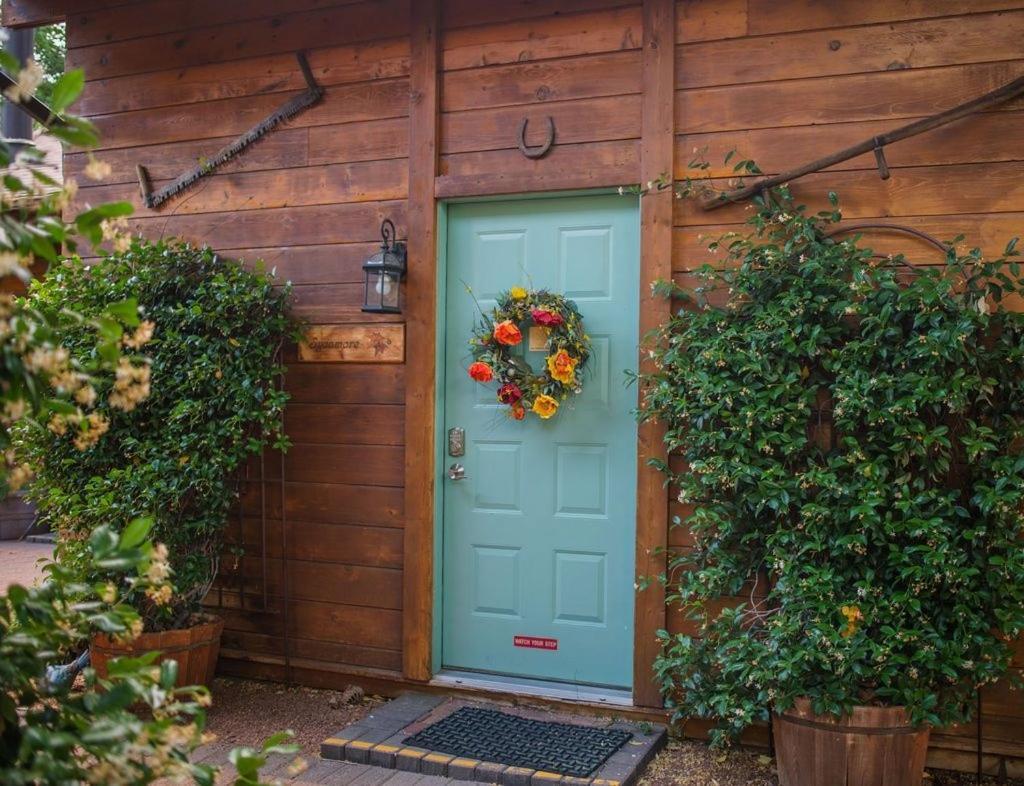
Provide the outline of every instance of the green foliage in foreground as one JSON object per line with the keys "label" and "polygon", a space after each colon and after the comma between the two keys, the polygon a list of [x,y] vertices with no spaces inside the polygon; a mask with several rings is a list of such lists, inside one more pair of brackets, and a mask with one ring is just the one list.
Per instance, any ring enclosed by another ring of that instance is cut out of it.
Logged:
{"label": "green foliage in foreground", "polygon": [[[143,596],[134,600],[146,617],[146,630],[183,626],[215,577],[228,511],[238,496],[236,475],[248,457],[259,454],[268,443],[285,448],[279,420],[288,396],[276,386],[281,369],[278,353],[290,325],[285,315],[286,293],[275,288],[272,278],[216,256],[212,251],[176,242],[151,243],[135,239],[128,250],[107,256],[87,267],[80,259],[66,260],[42,281],[33,282],[29,301],[42,312],[56,315],[65,310],[92,317],[130,294],[137,299],[145,320],[131,341],[149,356],[146,368],[123,364],[111,386],[97,390],[110,427],[102,440],[82,451],[65,433],[59,420],[25,435],[24,452],[38,477],[30,490],[44,517],[60,535],[60,560],[73,565],[88,534],[105,522],[126,520],[144,511],[155,516],[155,538],[169,547],[178,591],[169,604],[155,604]],[[93,352],[89,335],[68,324],[63,341],[74,359],[84,359]]]}
{"label": "green foliage in foreground", "polygon": [[[49,565],[43,587],[12,586],[0,595],[0,782],[6,786],[45,786],[78,783],[141,785],[166,775],[189,775],[202,785],[213,782],[214,769],[189,763],[188,754],[203,738],[203,707],[210,702],[206,688],[175,689],[176,664],[155,664],[156,654],[111,662],[105,681],[87,669],[83,686],[48,677],[47,668],[68,663],[97,631],[131,639],[142,629],[142,619],[126,599],[166,604],[172,596],[165,547],[148,545],[151,522],[135,519],[119,536],[106,526],[98,526],[79,544],[81,566]],[[0,294],[0,495],[30,479],[30,467],[19,463],[11,447],[13,431],[38,431],[59,422],[68,445],[85,452],[100,443],[109,425],[108,414],[136,409],[147,393],[136,378],[150,368],[136,352],[147,327],[139,322],[136,300],[129,294],[83,316],[59,304],[47,311]],[[27,282],[34,262],[56,262],[61,251],[73,251],[80,237],[97,247],[103,239],[126,242],[115,223],[132,209],[125,203],[102,205],[71,216],[67,210],[72,193],[51,180],[40,167],[38,150],[22,153],[13,172],[14,151],[0,139],[0,166],[5,169],[0,209],[0,277],[16,276]],[[267,754],[294,752],[277,734],[258,751],[243,748],[232,753],[240,786],[255,786]],[[60,77],[51,96],[55,110],[62,112],[76,99],[84,80],[80,71]],[[88,123],[69,117],[57,134],[66,141],[87,143],[95,139]],[[33,74],[18,74],[26,96],[32,93]],[[15,74],[18,65],[0,51],[0,65]],[[72,335],[80,351],[74,359],[64,346]]]}
{"label": "green foliage in foreground", "polygon": [[878,259],[854,237],[828,237],[841,215],[832,194],[833,210],[810,216],[783,187],[756,201],[749,236],[730,235],[711,245],[725,260],[700,272],[700,286],[684,293],[667,284],[662,290],[687,302],[651,339],[656,370],[642,377],[642,419],[656,419],[667,425],[667,447],[685,458],[686,472],[661,466],[690,515],[674,522],[693,531],[695,547],[669,556],[669,603],[683,605],[698,630],[697,636],[661,634],[665,650],[655,665],[666,695],[679,715],[716,718],[718,743],[806,695],[818,713],[841,714],[857,704],[906,705],[915,722],[944,726],[970,717],[976,689],[1004,677],[1011,656],[1006,642],[1024,629],[1024,315],[1002,308],[1005,298],[1023,291],[1012,241],[1002,259],[985,261],[977,249],[961,256],[951,244],[941,265],[913,269],[901,256]]}
{"label": "green foliage in foreground", "polygon": [[[190,753],[204,741],[205,707],[210,705],[209,691],[202,686],[175,688],[177,665],[173,660],[155,664],[158,653],[111,661],[107,679],[99,679],[91,668],[84,671],[84,685],[54,684],[47,679],[46,665],[62,662],[89,636],[99,632],[131,639],[142,627],[137,611],[123,599],[145,591],[158,591],[165,571],[158,566],[163,551],[147,541],[152,522],[139,518],[117,535],[108,527],[99,527],[91,536],[85,549],[96,583],[80,583],[73,572],[55,563],[47,566],[47,581],[40,587],[11,586],[0,598],[0,783],[10,786],[81,783],[141,786],[163,777],[189,777],[199,784],[213,784],[217,768],[189,762]],[[296,747],[283,744],[287,733],[270,739],[262,752],[238,748],[231,756],[239,761],[237,785],[248,786],[259,783],[258,771],[269,753],[295,753]]]}
{"label": "green foliage in foreground", "polygon": [[[172,661],[153,667],[155,654],[140,659],[125,659],[112,666],[108,680],[99,681],[93,671],[87,669],[85,690],[47,684],[46,664],[60,662],[95,631],[131,637],[132,627],[138,627],[138,613],[120,600],[120,575],[126,575],[129,592],[151,584],[146,577],[153,549],[144,541],[150,524],[141,519],[125,529],[120,538],[107,528],[98,528],[88,542],[87,552],[99,581],[91,585],[78,583],[68,570],[55,563],[47,566],[48,580],[40,587],[11,586],[0,600],[0,781],[6,784],[67,783],[145,783],[179,767],[188,770],[187,753],[198,744],[202,730],[203,704],[209,704],[205,688],[175,690],[176,664]],[[143,705],[154,714],[150,721],[129,709],[135,704]]]}
{"label": "green foliage in foreground", "polygon": [[[89,316],[47,314],[8,294],[0,294],[0,497],[28,482],[32,471],[13,451],[13,432],[17,424],[45,423],[58,414],[66,421],[72,439],[100,428],[103,421],[94,410],[93,384],[109,384],[118,362],[131,362],[134,354],[122,346],[123,331],[138,326],[137,305],[130,295]],[[74,250],[81,239],[98,246],[113,224],[132,211],[130,203],[105,204],[74,214],[68,209],[72,194],[46,174],[39,151],[31,149],[18,153],[6,141],[0,140],[0,167],[4,172],[0,200],[0,278],[30,281],[34,265],[55,262],[63,250]],[[81,88],[81,71],[61,76],[54,89],[58,100],[54,107],[63,112],[76,98]],[[71,321],[91,351],[73,361],[63,347],[62,325]],[[52,132],[64,139],[96,140],[88,123],[68,116],[66,125]],[[9,53],[0,51],[0,67],[17,74],[17,64]]]}

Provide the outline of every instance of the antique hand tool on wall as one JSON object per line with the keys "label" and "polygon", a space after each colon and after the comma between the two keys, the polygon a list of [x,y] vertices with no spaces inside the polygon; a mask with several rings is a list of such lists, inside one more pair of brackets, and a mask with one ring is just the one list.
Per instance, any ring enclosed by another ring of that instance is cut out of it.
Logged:
{"label": "antique hand tool on wall", "polygon": [[324,90],[316,83],[304,52],[297,52],[296,56],[308,88],[300,94],[290,99],[258,124],[238,137],[211,157],[157,191],[153,193],[147,169],[141,165],[136,166],[141,195],[146,207],[152,209],[185,190],[236,156],[282,123],[317,103],[324,94]]}

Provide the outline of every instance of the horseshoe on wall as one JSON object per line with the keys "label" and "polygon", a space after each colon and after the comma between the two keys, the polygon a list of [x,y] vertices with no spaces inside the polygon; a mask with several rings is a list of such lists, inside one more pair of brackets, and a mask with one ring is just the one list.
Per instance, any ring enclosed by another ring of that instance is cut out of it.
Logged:
{"label": "horseshoe on wall", "polygon": [[539,145],[533,146],[526,145],[525,136],[528,123],[528,118],[524,117],[520,122],[518,128],[518,147],[524,156],[531,159],[538,159],[543,157],[549,152],[555,141],[555,125],[553,117],[549,115],[547,119],[548,130],[545,142]]}

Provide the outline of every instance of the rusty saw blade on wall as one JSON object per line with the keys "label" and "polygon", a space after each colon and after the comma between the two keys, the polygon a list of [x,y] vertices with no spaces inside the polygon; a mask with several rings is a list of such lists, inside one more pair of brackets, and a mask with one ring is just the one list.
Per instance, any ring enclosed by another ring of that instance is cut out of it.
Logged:
{"label": "rusty saw blade on wall", "polygon": [[297,52],[296,56],[308,89],[289,100],[263,120],[217,152],[214,156],[188,171],[154,193],[147,170],[142,164],[136,166],[141,196],[146,207],[152,209],[195,184],[198,180],[219,168],[282,123],[315,104],[323,97],[325,91],[316,83],[304,52]]}

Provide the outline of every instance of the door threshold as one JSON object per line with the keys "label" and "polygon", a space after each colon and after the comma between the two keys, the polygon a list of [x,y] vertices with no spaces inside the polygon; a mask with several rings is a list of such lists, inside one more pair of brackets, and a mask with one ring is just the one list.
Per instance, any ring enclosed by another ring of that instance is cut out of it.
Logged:
{"label": "door threshold", "polygon": [[451,669],[443,669],[435,675],[429,684],[444,687],[462,687],[477,690],[561,700],[629,707],[633,706],[632,691],[586,685],[582,685],[500,675],[494,675]]}

